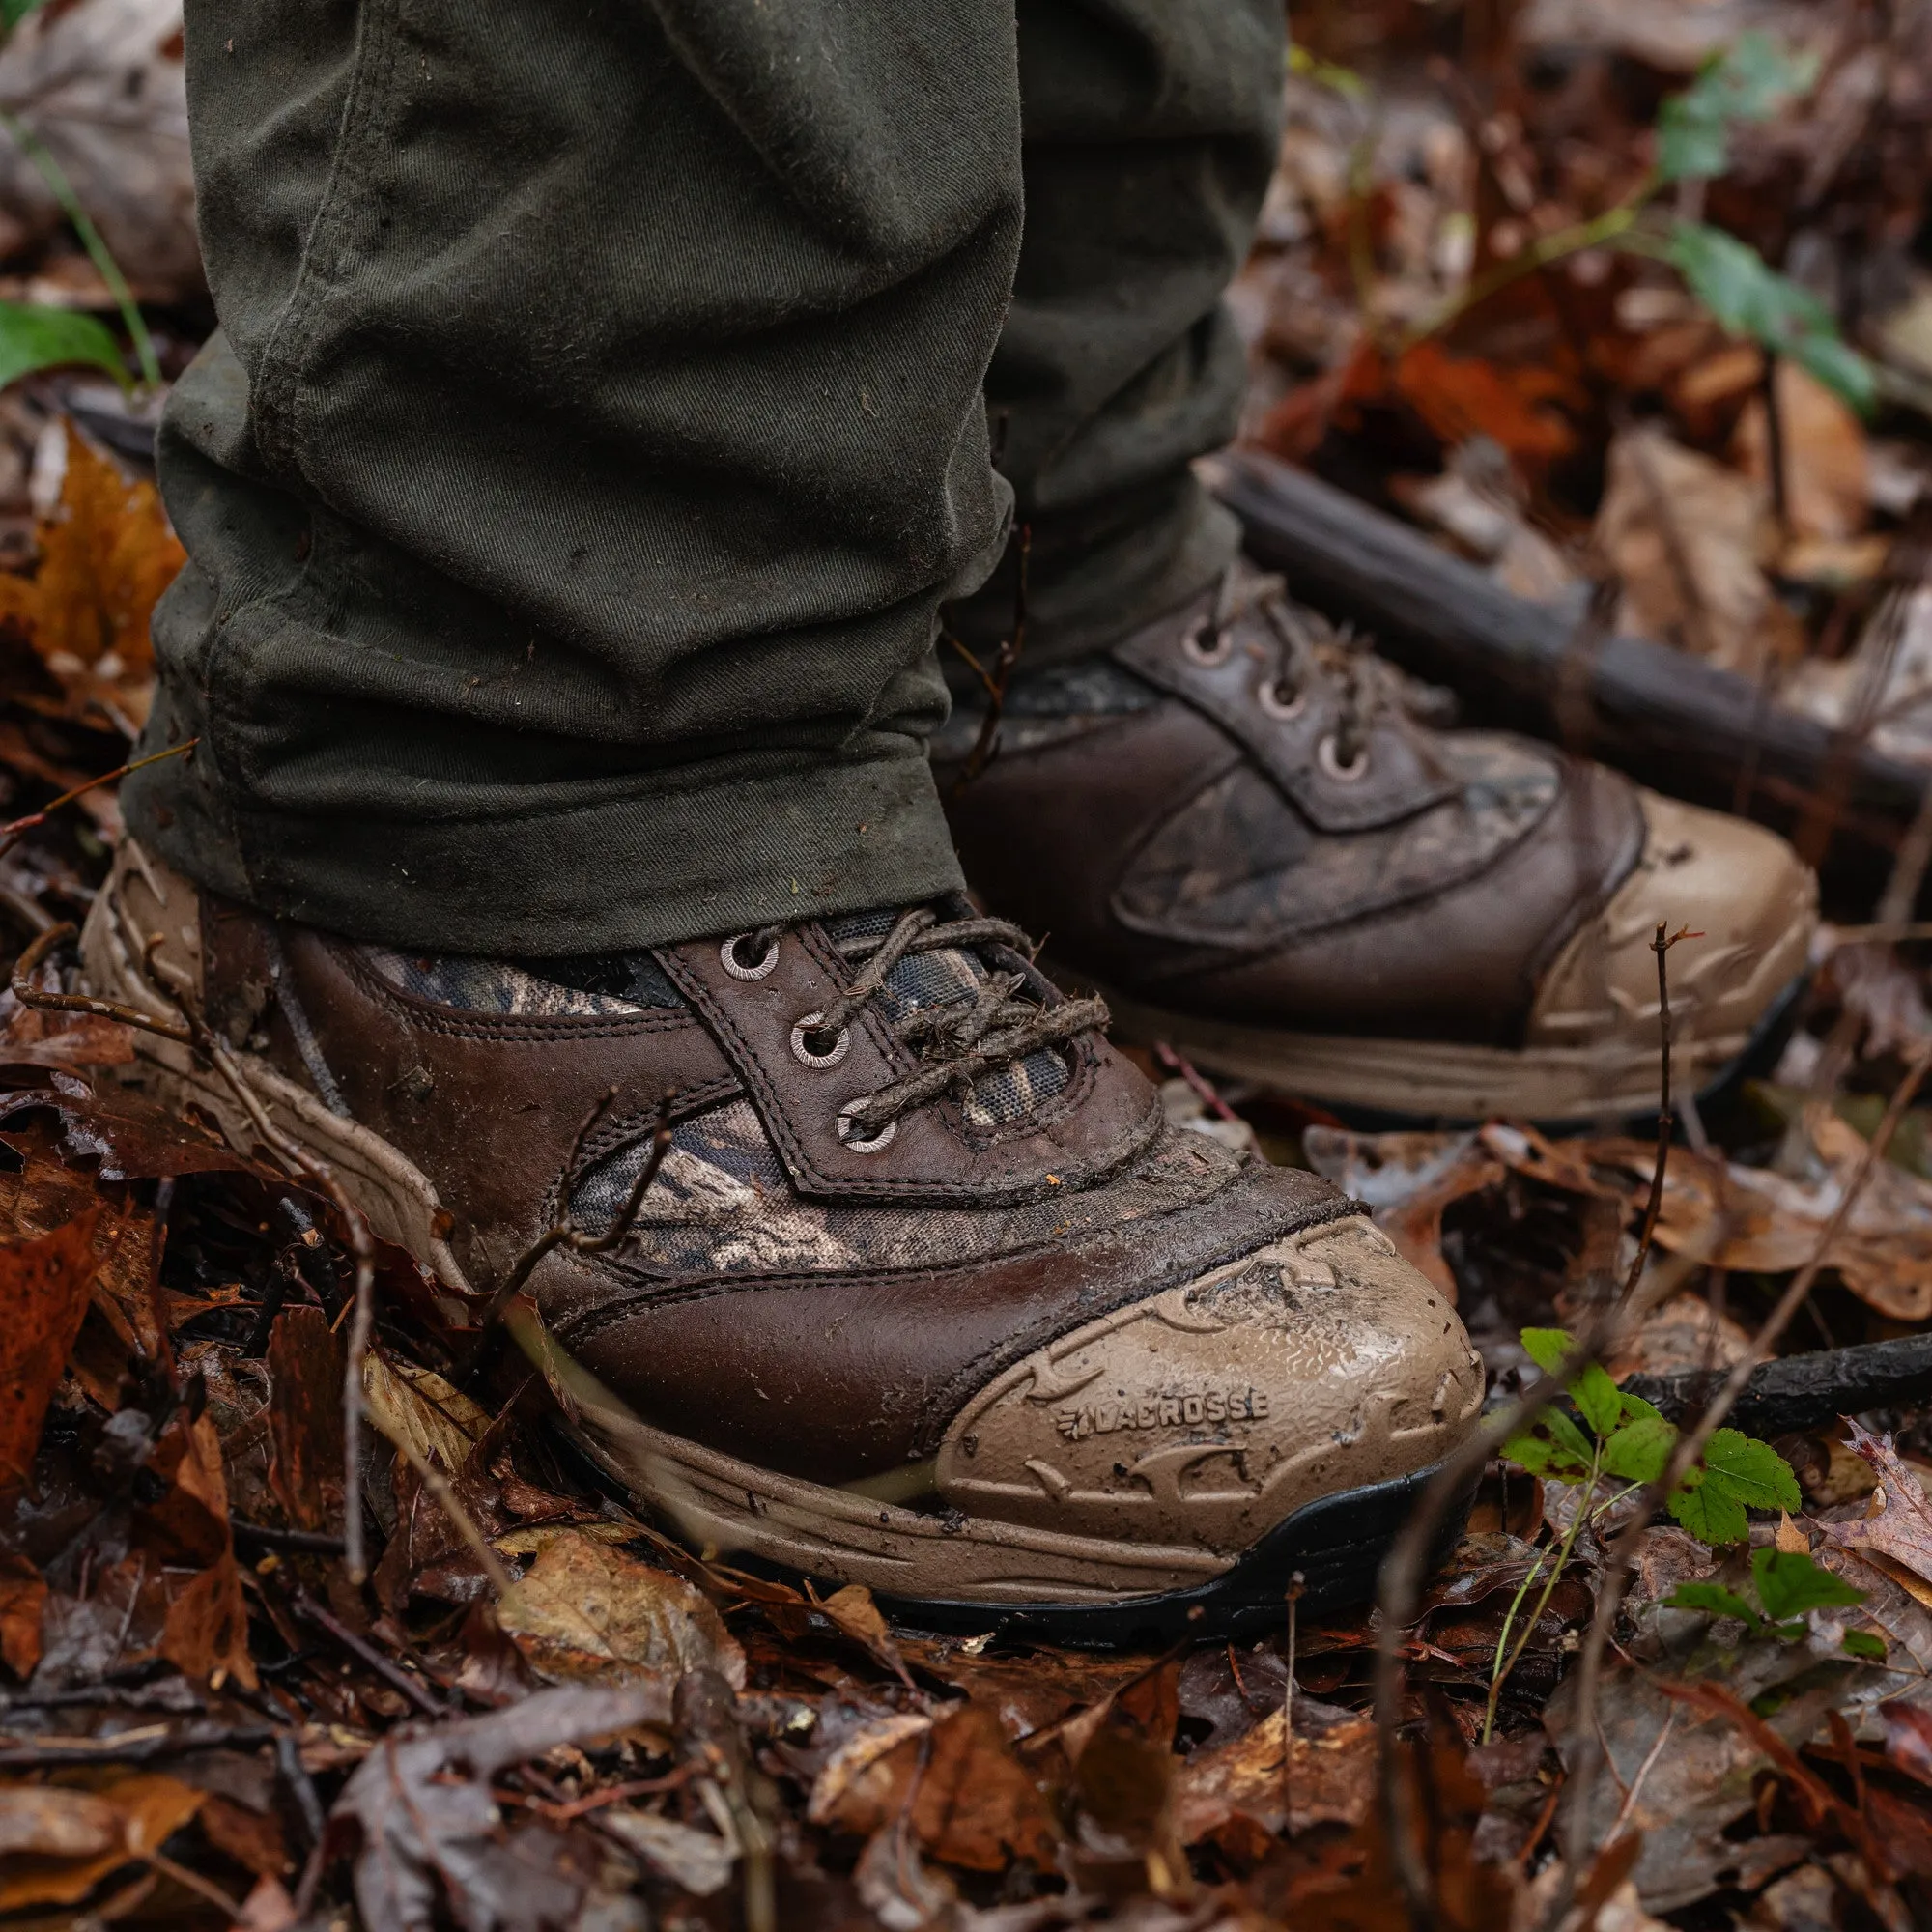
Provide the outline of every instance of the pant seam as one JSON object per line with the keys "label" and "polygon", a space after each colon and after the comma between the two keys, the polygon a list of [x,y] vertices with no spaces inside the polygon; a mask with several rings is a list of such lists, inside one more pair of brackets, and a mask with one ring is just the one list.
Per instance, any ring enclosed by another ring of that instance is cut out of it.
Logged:
{"label": "pant seam", "polygon": [[355,213],[347,204],[358,179],[351,156],[376,117],[378,103],[391,89],[399,35],[390,34],[387,62],[379,84],[373,71],[381,31],[378,0],[364,0],[358,11],[355,52],[328,176],[305,238],[290,293],[262,349],[254,393],[255,439],[265,460],[278,473],[307,481],[301,452],[305,439],[299,419],[303,370],[315,334],[315,324],[327,294],[324,276],[340,264],[342,236]]}

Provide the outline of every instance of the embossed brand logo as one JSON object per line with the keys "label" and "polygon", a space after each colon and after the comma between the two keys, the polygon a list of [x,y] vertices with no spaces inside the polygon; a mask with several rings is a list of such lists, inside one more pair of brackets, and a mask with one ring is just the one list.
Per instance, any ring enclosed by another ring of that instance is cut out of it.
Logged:
{"label": "embossed brand logo", "polygon": [[1270,1412],[1267,1394],[1250,1388],[1243,1390],[1211,1391],[1177,1396],[1151,1396],[1138,1400],[1103,1401],[1057,1410],[1054,1420],[1061,1435],[1070,1441],[1125,1429],[1142,1430],[1266,1418]]}

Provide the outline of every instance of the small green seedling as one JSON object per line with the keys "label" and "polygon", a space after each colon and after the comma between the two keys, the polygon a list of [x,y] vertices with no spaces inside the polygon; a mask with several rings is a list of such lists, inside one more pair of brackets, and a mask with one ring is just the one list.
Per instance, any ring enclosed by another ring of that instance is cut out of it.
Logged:
{"label": "small green seedling", "polygon": [[[1573,1341],[1565,1330],[1532,1328],[1521,1331],[1522,1347],[1545,1373],[1562,1379],[1591,1436],[1561,1409],[1548,1409],[1531,1427],[1504,1443],[1503,1454],[1538,1477],[1570,1485],[1593,1483],[1599,1474],[1619,1478],[1630,1484],[1653,1484],[1664,1474],[1679,1433],[1650,1403],[1618,1388],[1602,1367],[1591,1365],[1572,1374]],[[1771,1445],[1727,1428],[1713,1434],[1699,1467],[1689,1470],[1668,1498],[1669,1512],[1686,1530],[1709,1545],[1736,1544],[1748,1539],[1747,1508],[1796,1510],[1803,1496],[1791,1468]]]}
{"label": "small green seedling", "polygon": [[[1808,1627],[1806,1615],[1811,1609],[1854,1606],[1865,1601],[1866,1593],[1816,1564],[1809,1554],[1768,1548],[1752,1550],[1750,1565],[1755,1603],[1725,1585],[1709,1582],[1681,1583],[1664,1602],[1669,1606],[1733,1618],[1745,1625],[1748,1634],[1791,1642],[1804,1638]],[[1883,1639],[1871,1632],[1846,1631],[1841,1645],[1850,1656],[1883,1662],[1887,1654]]]}

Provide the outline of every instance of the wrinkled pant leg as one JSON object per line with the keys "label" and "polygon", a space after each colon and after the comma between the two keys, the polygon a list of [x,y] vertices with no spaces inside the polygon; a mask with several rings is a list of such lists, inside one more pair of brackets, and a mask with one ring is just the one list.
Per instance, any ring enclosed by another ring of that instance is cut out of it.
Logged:
{"label": "wrinkled pant leg", "polygon": [[999,554],[1010,496],[990,470],[981,382],[1010,290],[1020,226],[1018,91],[1012,1],[583,0],[569,8],[456,0],[187,0],[186,50],[200,223],[221,331],[172,395],[158,447],[164,496],[191,558],[155,618],[161,688],[144,750],[197,737],[197,750],[128,781],[128,822],[171,863],[216,890],[279,914],[396,945],[523,955],[597,951],[931,895],[959,882],[923,752],[947,700],[931,647],[941,599],[972,589]]}
{"label": "wrinkled pant leg", "polygon": [[[1286,23],[1280,0],[1018,0],[1026,222],[1012,307],[986,380],[996,464],[1016,490],[1016,517],[1030,527],[1025,662],[1037,666],[1099,648],[1190,598],[1214,580],[1237,548],[1237,527],[1191,476],[1189,462],[1233,437],[1246,378],[1246,355],[1221,296],[1247,253],[1278,149]],[[1017,545],[980,593],[948,612],[953,630],[976,651],[985,651],[1012,629]]]}

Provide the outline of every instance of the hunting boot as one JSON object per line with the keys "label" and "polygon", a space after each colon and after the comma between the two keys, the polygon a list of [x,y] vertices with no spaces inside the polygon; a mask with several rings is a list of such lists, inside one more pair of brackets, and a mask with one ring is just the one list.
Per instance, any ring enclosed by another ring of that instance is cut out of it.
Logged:
{"label": "hunting boot", "polygon": [[1474,1120],[1499,1114],[1562,1124],[1656,1107],[1660,1060],[1658,927],[1687,935],[1668,954],[1674,1081],[1680,1092],[1712,1087],[1773,1047],[1802,981],[1816,916],[1816,880],[1784,841],[1751,823],[1663,799],[1601,767],[1503,732],[1434,729],[1419,714],[1418,687],[1286,598],[1281,582],[1237,560],[1214,588],[1109,649],[1014,678],[1005,696],[996,756],[984,764],[985,698],[962,702],[934,746],[935,765],[968,882],[990,909],[1045,934],[1046,961],[1067,982],[1101,992],[1127,1037],[1169,1043],[1210,1071],[1261,1082],[1374,1120]]}
{"label": "hunting boot", "polygon": [[1020,1628],[1073,1642],[1135,1642],[1273,1624],[1296,1572],[1315,1606],[1360,1599],[1428,1474],[1475,1426],[1485,1377],[1455,1312],[1351,1203],[1324,1182],[1169,1124],[1150,1084],[1106,1042],[1101,1002],[1064,995],[1034,966],[1025,935],[959,899],[706,937],[602,957],[511,963],[363,945],[227,902],[174,874],[128,838],[88,921],[82,955],[93,990],[178,1027],[206,1019],[201,1048],[143,1034],[136,1074],[171,1105],[200,1108],[242,1149],[261,1139],[240,1091],[284,1134],[327,1163],[375,1230],[432,1269],[458,1320],[526,1272],[509,1314],[579,1444],[695,1545],[877,1592],[930,1627]]}

